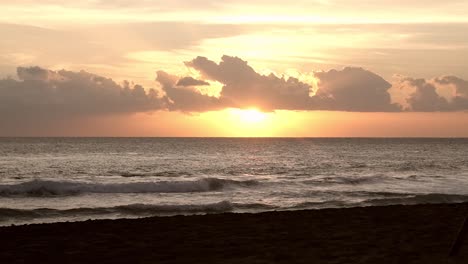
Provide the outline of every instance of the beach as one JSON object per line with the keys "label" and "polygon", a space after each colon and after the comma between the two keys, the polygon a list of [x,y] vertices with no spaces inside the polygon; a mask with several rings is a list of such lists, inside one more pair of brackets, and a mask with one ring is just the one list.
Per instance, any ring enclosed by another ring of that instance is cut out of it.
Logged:
{"label": "beach", "polygon": [[185,216],[155,217],[137,219],[93,220],[89,221],[0,227],[0,263],[7,263],[468,263],[468,240],[463,244],[457,257],[448,257],[451,246],[468,211],[468,202],[459,204],[403,205],[332,209],[266,212],[253,214],[245,213],[229,213]]}

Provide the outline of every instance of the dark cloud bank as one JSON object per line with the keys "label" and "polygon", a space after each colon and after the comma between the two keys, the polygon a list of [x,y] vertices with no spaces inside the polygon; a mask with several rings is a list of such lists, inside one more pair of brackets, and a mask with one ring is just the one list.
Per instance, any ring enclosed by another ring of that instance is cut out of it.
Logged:
{"label": "dark cloud bank", "polygon": [[[0,120],[4,122],[12,119],[63,118],[77,116],[135,113],[162,110],[190,112],[200,112],[223,109],[231,107],[240,108],[256,107],[266,111],[281,110],[319,110],[369,112],[396,112],[409,111],[422,112],[445,111],[468,111],[468,82],[454,76],[447,76],[428,80],[424,79],[402,78],[393,85],[398,89],[391,89],[408,94],[405,106],[392,102],[392,97],[389,91],[392,85],[381,77],[365,69],[348,67],[341,70],[331,70],[327,72],[316,72],[317,87],[292,77],[286,78],[273,75],[262,75],[258,73],[244,61],[237,57],[223,56],[221,62],[217,63],[204,57],[198,57],[184,64],[200,73],[201,79],[175,76],[163,71],[158,71],[156,79],[162,88],[162,92],[126,82],[119,84],[111,79],[86,72],[54,71],[36,67],[24,68],[20,66],[17,70],[18,79],[7,78],[0,80]],[[223,85],[219,97],[202,94],[195,87],[206,86],[215,81]],[[444,90],[451,91],[450,99],[438,93]]]}

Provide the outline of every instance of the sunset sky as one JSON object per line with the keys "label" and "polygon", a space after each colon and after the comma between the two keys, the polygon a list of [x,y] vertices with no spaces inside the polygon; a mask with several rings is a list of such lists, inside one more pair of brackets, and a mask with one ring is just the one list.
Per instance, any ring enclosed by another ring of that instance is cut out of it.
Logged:
{"label": "sunset sky", "polygon": [[468,137],[468,0],[433,1],[429,0],[402,1],[398,0],[298,0],[294,1],[262,0],[175,0],[171,1],[105,0],[74,1],[56,0],[0,0],[0,136],[179,136],[370,137]]}

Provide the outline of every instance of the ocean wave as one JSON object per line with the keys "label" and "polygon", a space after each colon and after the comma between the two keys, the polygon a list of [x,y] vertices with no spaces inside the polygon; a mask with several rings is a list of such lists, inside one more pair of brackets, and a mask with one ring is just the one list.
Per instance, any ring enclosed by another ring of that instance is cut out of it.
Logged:
{"label": "ocean wave", "polygon": [[387,177],[383,175],[374,175],[372,176],[347,176],[349,177],[342,176],[338,176],[318,177],[313,179],[307,180],[302,181],[302,183],[307,184],[323,184],[327,185],[332,184],[357,185],[362,184],[379,182],[387,179],[389,177]]}
{"label": "ocean wave", "polygon": [[[468,202],[468,195],[444,194],[435,193],[427,194],[392,193],[382,192],[378,192],[374,193],[370,192],[351,192],[354,195],[362,196],[365,200],[358,202],[352,200],[354,199],[346,200],[331,200],[312,202],[305,202],[299,203],[288,208],[293,210],[306,209],[338,208],[356,207],[365,206],[376,206],[399,205],[431,204],[446,203],[459,203]],[[382,196],[379,198],[369,198],[365,199],[365,196]]]}
{"label": "ocean wave", "polygon": [[237,209],[244,210],[248,209],[257,210],[264,209],[262,210],[272,209],[272,207],[264,204],[244,204],[232,203],[228,201],[222,201],[217,203],[203,204],[168,205],[139,204],[121,205],[122,206],[89,208],[91,207],[67,209],[63,210],[47,208],[27,209],[0,208],[0,221],[5,221],[9,219],[26,219],[49,218],[71,217],[82,216],[115,215],[113,216],[125,217],[138,216],[136,217],[163,215],[189,214],[206,213],[217,213],[230,212]]}
{"label": "ocean wave", "polygon": [[117,175],[123,177],[131,178],[132,177],[166,177],[185,176],[189,176],[193,175],[193,173],[184,171],[165,171],[155,172],[149,171],[151,172],[145,171],[137,171],[139,170],[133,171],[126,171],[110,170],[106,173],[112,176]]}
{"label": "ocean wave", "polygon": [[404,171],[402,172],[409,171],[432,170],[459,170],[460,168],[457,164],[453,163],[441,163],[433,161],[421,162],[414,161],[412,162],[405,162],[397,164],[393,164],[391,167],[398,171]]}
{"label": "ocean wave", "polygon": [[183,193],[200,192],[221,191],[224,189],[238,187],[248,187],[258,185],[260,182],[252,180],[241,181],[213,178],[204,178],[199,180],[187,181],[171,181],[149,182],[117,183],[112,184],[94,183],[90,183],[63,181],[57,181],[35,180],[13,185],[0,185],[0,197],[15,196],[63,196],[76,195],[84,193]]}
{"label": "ocean wave", "polygon": [[348,164],[348,168],[368,168],[369,165],[365,163],[361,162],[351,162]]}
{"label": "ocean wave", "polygon": [[345,201],[333,200],[329,200],[331,201],[315,202],[303,202],[295,205],[290,208],[290,209],[294,210],[311,209],[333,208],[338,208],[347,207],[348,203],[344,202]]}
{"label": "ocean wave", "polygon": [[399,197],[393,197],[370,199],[362,203],[365,205],[377,206],[384,205],[402,204],[406,205],[421,204],[446,203],[457,203],[468,202],[468,195],[446,194],[434,193],[429,194],[403,194]]}

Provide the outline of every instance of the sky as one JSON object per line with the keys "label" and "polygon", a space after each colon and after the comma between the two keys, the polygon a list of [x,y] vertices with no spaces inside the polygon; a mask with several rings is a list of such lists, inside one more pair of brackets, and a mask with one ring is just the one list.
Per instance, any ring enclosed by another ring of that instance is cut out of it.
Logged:
{"label": "sky", "polygon": [[468,2],[463,0],[432,1],[428,0],[403,1],[399,0],[299,0],[288,3],[277,0],[176,0],[170,1],[150,0],[97,0],[81,1],[49,0],[0,0],[0,136],[98,136],[273,137],[468,137]]}

